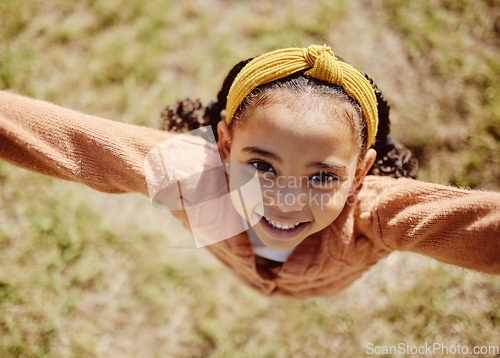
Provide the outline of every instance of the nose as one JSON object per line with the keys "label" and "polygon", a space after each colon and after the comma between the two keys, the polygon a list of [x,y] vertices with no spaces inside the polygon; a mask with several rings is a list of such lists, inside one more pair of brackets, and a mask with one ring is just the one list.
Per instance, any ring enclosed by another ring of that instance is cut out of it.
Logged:
{"label": "nose", "polygon": [[307,203],[307,195],[302,188],[298,187],[292,183],[288,183],[287,185],[275,185],[273,190],[269,190],[264,197],[267,204],[274,207],[284,213],[295,212],[303,210]]}

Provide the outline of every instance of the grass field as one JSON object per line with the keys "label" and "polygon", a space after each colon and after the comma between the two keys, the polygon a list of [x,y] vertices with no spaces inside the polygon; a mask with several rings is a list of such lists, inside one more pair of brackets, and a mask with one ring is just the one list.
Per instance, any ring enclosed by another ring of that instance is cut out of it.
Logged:
{"label": "grass field", "polygon": [[[204,250],[180,247],[191,243],[190,235],[172,217],[154,209],[146,198],[135,195],[106,195],[78,185],[36,175],[0,161],[0,357],[352,357],[375,356],[366,354],[366,345],[390,346],[402,343],[414,346],[437,343],[449,346],[498,346],[500,342],[500,279],[449,266],[418,255],[397,252],[373,268],[361,280],[335,298],[304,301],[262,297],[241,284]],[[393,136],[414,149],[421,161],[420,180],[499,191],[500,187],[500,6],[495,0],[436,0],[406,1],[388,0],[314,1],[294,0],[262,1],[195,0],[180,2],[161,0],[91,0],[81,1],[1,0],[0,5],[0,87],[113,120],[158,127],[160,109],[182,97],[198,97],[207,103],[215,96],[228,70],[238,61],[278,47],[329,43],[334,51],[371,75],[392,104]],[[473,356],[457,354],[438,354],[443,357]]]}

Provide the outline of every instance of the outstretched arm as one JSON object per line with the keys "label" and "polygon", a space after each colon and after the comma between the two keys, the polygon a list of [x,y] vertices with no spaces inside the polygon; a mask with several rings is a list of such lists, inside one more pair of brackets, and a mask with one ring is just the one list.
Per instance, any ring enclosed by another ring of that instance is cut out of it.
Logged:
{"label": "outstretched arm", "polygon": [[43,174],[84,184],[99,191],[111,193],[138,192],[149,195],[144,172],[144,159],[149,150],[173,136],[168,132],[122,123],[84,114],[45,102],[3,91],[0,91],[0,158],[20,167]]}
{"label": "outstretched arm", "polygon": [[375,207],[374,222],[379,239],[391,249],[395,250],[415,252],[429,256],[443,262],[487,273],[500,274],[500,193],[477,190],[468,190],[407,179],[392,180],[389,187],[380,194]]}

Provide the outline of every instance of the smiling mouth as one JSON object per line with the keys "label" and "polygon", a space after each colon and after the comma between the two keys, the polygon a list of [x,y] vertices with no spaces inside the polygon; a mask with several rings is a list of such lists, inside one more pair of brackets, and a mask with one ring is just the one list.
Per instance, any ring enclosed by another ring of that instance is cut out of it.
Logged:
{"label": "smiling mouth", "polygon": [[263,216],[260,222],[261,225],[267,233],[274,237],[281,238],[292,238],[302,232],[305,228],[310,222],[285,223],[273,220]]}
{"label": "smiling mouth", "polygon": [[289,230],[293,229],[303,223],[300,221],[294,224],[291,224],[281,223],[277,221],[274,221],[266,217],[263,217],[269,224],[275,228],[285,230]]}

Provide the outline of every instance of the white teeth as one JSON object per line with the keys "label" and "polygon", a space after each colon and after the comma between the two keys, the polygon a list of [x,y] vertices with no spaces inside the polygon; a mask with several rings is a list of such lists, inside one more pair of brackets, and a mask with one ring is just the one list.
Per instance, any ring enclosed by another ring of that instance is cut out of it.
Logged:
{"label": "white teeth", "polygon": [[296,226],[300,224],[300,222],[296,223],[297,224],[290,225],[278,222],[275,222],[270,219],[269,219],[266,217],[264,217],[269,224],[274,227],[279,229],[288,230],[294,229]]}

